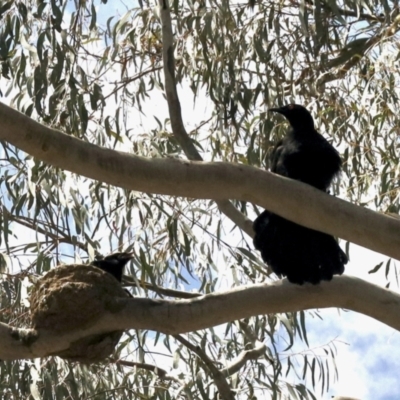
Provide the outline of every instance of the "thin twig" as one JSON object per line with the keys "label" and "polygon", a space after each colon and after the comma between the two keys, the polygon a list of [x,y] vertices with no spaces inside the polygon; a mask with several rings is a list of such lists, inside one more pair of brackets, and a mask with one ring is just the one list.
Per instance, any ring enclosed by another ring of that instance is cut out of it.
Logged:
{"label": "thin twig", "polygon": [[[214,364],[214,363],[200,347],[192,344],[186,339],[180,335],[174,335],[173,337],[178,341],[195,353],[200,359],[204,365],[200,364],[206,372],[210,373],[216,386],[218,387],[220,397],[225,400],[234,400],[235,398],[234,394],[229,385],[224,375]],[[204,368],[205,365],[208,368]]]}
{"label": "thin twig", "polygon": [[249,360],[254,360],[259,358],[263,356],[265,352],[266,348],[265,344],[258,342],[258,344],[252,349],[242,351],[230,364],[220,371],[226,376],[230,376],[234,374],[240,370]]}
{"label": "thin twig", "polygon": [[159,294],[169,297],[181,298],[188,299],[202,296],[204,294],[198,293],[188,292],[171,289],[163,288],[159,286],[146,282],[142,282],[136,283],[132,278],[124,276],[124,286],[136,287],[140,287],[144,289],[153,291]]}
{"label": "thin twig", "polygon": [[123,360],[112,359],[111,361],[115,364],[118,365],[123,365],[121,366],[136,368],[145,370],[150,371],[156,374],[160,379],[165,380],[170,380],[175,382],[183,386],[185,385],[185,382],[174,376],[169,374],[165,369],[160,368],[155,365],[146,363],[134,362]]}
{"label": "thin twig", "polygon": [[254,360],[266,355],[265,354],[266,350],[266,345],[260,341],[248,325],[248,324],[243,321],[239,321],[239,324],[241,331],[251,343],[253,348],[243,351],[232,361],[224,368],[220,371],[226,376],[230,376],[237,372],[250,360]]}

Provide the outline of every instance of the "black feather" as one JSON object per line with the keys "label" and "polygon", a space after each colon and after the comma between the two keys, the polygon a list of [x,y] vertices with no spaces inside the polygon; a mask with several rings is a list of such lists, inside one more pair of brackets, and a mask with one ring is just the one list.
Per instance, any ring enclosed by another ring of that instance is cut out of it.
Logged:
{"label": "black feather", "polygon": [[122,281],[122,277],[124,268],[128,261],[132,259],[133,257],[132,253],[123,252],[119,253],[115,253],[107,256],[103,259],[94,261],[90,264],[101,269],[106,272],[110,273],[112,275],[120,282]]}
{"label": "black feather", "polygon": [[[307,282],[316,284],[323,280],[331,280],[334,275],[344,273],[344,266],[348,261],[346,254],[342,251],[333,236],[304,227],[265,210],[254,222],[253,227],[255,232],[254,243],[256,249],[260,251],[263,259],[279,277],[286,276],[290,282],[300,284]],[[284,138],[276,144],[271,156],[271,171],[278,174],[310,184],[320,190],[327,191],[334,177],[340,172],[341,160],[337,151],[315,130],[312,116],[303,106],[292,104],[280,108],[271,110],[282,114],[289,120],[291,127]]]}

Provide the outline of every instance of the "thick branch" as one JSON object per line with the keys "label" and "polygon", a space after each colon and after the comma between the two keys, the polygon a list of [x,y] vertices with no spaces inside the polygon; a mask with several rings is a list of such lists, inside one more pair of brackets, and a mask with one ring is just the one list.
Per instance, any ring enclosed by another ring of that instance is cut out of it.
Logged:
{"label": "thick branch", "polygon": [[0,131],[0,139],[5,140],[35,157],[54,166],[94,179],[127,189],[150,193],[196,198],[221,200],[228,198],[252,202],[299,224],[340,237],[375,251],[400,259],[400,221],[396,219],[354,205],[326,194],[298,181],[294,181],[250,166],[220,162],[209,163],[156,158],[149,159],[100,147],[46,127],[0,102],[0,119],[2,123]]}
{"label": "thick branch", "polygon": [[48,331],[30,331],[30,336],[25,334],[26,340],[20,340],[17,329],[13,329],[5,324],[0,324],[0,359],[9,360],[42,357],[56,353],[69,347],[70,343],[84,336],[118,330],[135,329],[148,329],[174,335],[186,332],[204,329],[231,321],[271,313],[291,312],[316,308],[338,307],[355,311],[376,319],[400,331],[400,295],[357,278],[348,276],[335,277],[331,282],[323,282],[318,285],[294,285],[285,280],[279,281],[272,284],[264,284],[238,288],[224,292],[211,294],[188,300],[157,300],[142,298],[117,299],[121,304],[113,309],[122,310],[117,313],[107,313],[92,326],[84,330],[61,334]]}
{"label": "thick branch", "polygon": [[[172,26],[168,0],[159,0],[159,7],[162,26],[163,48],[163,65],[165,84],[165,88],[172,130],[174,135],[178,141],[188,159],[196,161],[202,161],[202,157],[198,152],[190,138],[184,126],[181,110],[181,106],[176,87],[175,70],[175,65]],[[254,234],[252,227],[252,222],[243,214],[238,210],[227,200],[218,200],[216,201],[220,211],[223,213],[245,232],[252,238]]]}
{"label": "thick branch", "polygon": [[159,0],[159,7],[162,26],[163,48],[163,67],[165,82],[165,88],[170,118],[173,134],[174,134],[187,157],[192,160],[202,161],[201,157],[190,138],[189,138],[184,126],[181,111],[181,107],[175,83],[175,62],[173,54],[174,50],[173,45],[173,36],[171,24],[171,19],[169,9],[168,0]]}

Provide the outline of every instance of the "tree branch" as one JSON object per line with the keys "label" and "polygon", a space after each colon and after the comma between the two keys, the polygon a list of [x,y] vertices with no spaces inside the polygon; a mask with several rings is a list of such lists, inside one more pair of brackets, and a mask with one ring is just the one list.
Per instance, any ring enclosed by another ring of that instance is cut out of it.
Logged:
{"label": "tree branch", "polygon": [[243,351],[226,367],[220,371],[226,376],[230,376],[234,374],[240,370],[249,360],[254,360],[259,358],[265,354],[266,347],[263,343],[259,342],[253,349]]}
{"label": "tree branch", "polygon": [[120,310],[114,313],[108,312],[98,319],[95,324],[84,329],[61,333],[43,330],[39,331],[19,329],[0,323],[0,359],[7,360],[23,359],[48,356],[69,348],[71,343],[85,336],[118,330],[137,329],[148,329],[173,335],[207,328],[232,321],[262,314],[292,312],[316,308],[324,308],[337,307],[355,311],[371,317],[400,331],[400,294],[393,292],[351,276],[337,276],[330,282],[323,282],[318,285],[306,284],[302,286],[290,284],[286,279],[274,283],[240,287],[232,290],[211,294],[188,300],[156,300],[144,298],[115,299],[116,304],[110,310]]}
{"label": "tree branch", "polygon": [[400,20],[400,15],[395,17],[393,23],[384,29],[381,30],[381,32],[369,38],[361,52],[363,54],[357,54],[342,65],[336,73],[330,72],[324,74],[319,78],[317,80],[317,84],[320,85],[336,80],[344,78],[348,71],[352,68],[359,63],[366,53],[370,49],[381,41],[396,34],[399,28]]}
{"label": "tree branch", "polygon": [[136,362],[127,361],[125,360],[114,359],[110,360],[115,364],[118,365],[150,371],[159,377],[159,379],[173,381],[177,383],[182,386],[185,386],[185,382],[174,376],[170,374],[164,369],[160,368],[157,366],[152,364]]}
{"label": "tree branch", "polygon": [[174,335],[174,338],[195,353],[200,359],[204,364],[206,368],[201,364],[204,370],[211,375],[214,382],[218,389],[220,397],[225,400],[234,400],[235,398],[234,394],[231,389],[226,379],[224,374],[214,365],[214,363],[200,347],[191,343],[183,337],[179,335]]}
{"label": "tree branch", "polygon": [[[366,13],[350,10],[343,8],[337,6],[337,10],[340,15],[347,17],[351,17],[358,18],[358,21],[366,20],[372,22],[381,22],[381,23],[385,22],[385,18],[383,15],[379,16],[374,15]],[[332,8],[324,1],[320,3],[322,8],[329,11],[333,14]],[[314,4],[312,1],[309,3],[305,3],[304,6],[312,12],[314,8]],[[297,3],[291,2],[290,8],[296,5],[299,9],[301,5],[298,1]]]}
{"label": "tree branch", "polygon": [[248,350],[243,351],[220,372],[224,373],[227,376],[231,376],[240,370],[247,362],[247,361],[257,359],[265,355],[266,349],[266,345],[258,340],[247,324],[241,321],[239,323],[241,330],[250,341],[252,344],[253,348]]}
{"label": "tree branch", "polygon": [[2,212],[7,212],[7,216],[9,220],[26,227],[41,234],[46,237],[48,237],[55,242],[71,244],[76,246],[85,251],[87,251],[87,245],[86,245],[78,240],[74,241],[66,235],[64,235],[59,232],[60,236],[58,236],[50,231],[57,228],[49,226],[47,230],[40,226],[39,223],[45,225],[45,221],[35,221],[31,218],[22,216],[15,216],[4,207]]}
{"label": "tree branch", "polygon": [[[346,61],[342,63],[339,62],[337,66],[334,67],[329,65],[336,60],[334,59],[328,60],[324,67],[328,67],[328,71],[321,73],[318,77],[314,74],[320,70],[309,66],[305,67],[295,81],[291,83],[289,81],[285,87],[285,91],[290,90],[290,86],[300,84],[305,80],[315,79],[317,86],[320,86],[330,82],[344,78],[348,72],[350,70],[358,64],[369,50],[380,42],[387,39],[389,37],[393,36],[397,33],[400,22],[400,17],[396,16],[393,21],[393,23],[388,26],[381,28],[380,32],[369,38],[359,52],[352,57],[351,57]],[[346,15],[344,10],[340,10],[338,11]],[[283,77],[285,81],[287,80]],[[384,21],[378,20],[382,22]]]}
{"label": "tree branch", "polygon": [[188,299],[202,296],[201,293],[182,291],[173,289],[165,288],[146,282],[141,281],[135,282],[133,278],[129,276],[124,276],[123,282],[125,287],[138,287],[155,292],[160,295],[163,295],[169,297],[174,297]]}
{"label": "tree branch", "polygon": [[[173,375],[168,373],[165,369],[160,368],[155,365],[146,363],[134,362],[124,360],[114,359],[110,359],[114,363],[126,367],[130,367],[150,371],[157,375],[160,380],[166,381],[170,381],[174,382],[180,386],[178,392],[184,392],[183,397],[188,400],[192,398],[190,392],[188,388],[188,384],[183,380]],[[176,399],[178,399],[180,395],[176,395]]]}
{"label": "tree branch", "polygon": [[202,161],[201,157],[187,133],[182,118],[180,101],[177,92],[175,78],[175,67],[172,26],[171,25],[171,19],[169,9],[168,0],[159,0],[159,9],[162,27],[163,49],[163,67],[165,83],[165,88],[172,130],[179,143],[187,157],[192,160]]}
{"label": "tree branch", "polygon": [[[176,87],[173,37],[171,19],[168,0],[159,0],[159,9],[162,26],[163,48],[163,64],[166,95],[171,123],[172,131],[189,160],[200,161],[204,160],[198,152],[185,129],[182,117],[180,102]],[[252,238],[255,235],[252,227],[252,221],[234,207],[229,200],[217,200],[216,202],[220,211],[224,214]]]}
{"label": "tree branch", "polygon": [[52,165],[87,177],[130,190],[167,195],[206,199],[222,200],[228,198],[252,202],[281,216],[304,226],[337,236],[391,257],[400,259],[400,221],[396,219],[349,203],[329,195],[301,182],[292,180],[251,166],[221,162],[197,162],[174,159],[147,158],[100,147],[65,134],[57,130],[46,127],[0,102],[0,119],[2,123],[0,131],[0,138],[39,159]]}
{"label": "tree branch", "polygon": [[331,398],[333,399],[331,400],[360,400],[362,399],[352,397],[342,396],[336,396]]}
{"label": "tree branch", "polygon": [[[358,18],[358,21],[367,20],[365,21],[374,22],[381,22],[381,23],[385,22],[385,17],[383,16],[378,16],[366,13],[350,10],[339,7],[337,7],[338,12],[342,15],[347,17],[351,17]],[[329,7],[330,11],[333,12],[329,5],[324,2],[322,2],[321,6],[327,8],[325,7]],[[307,5],[307,8],[311,8],[311,6]]]}

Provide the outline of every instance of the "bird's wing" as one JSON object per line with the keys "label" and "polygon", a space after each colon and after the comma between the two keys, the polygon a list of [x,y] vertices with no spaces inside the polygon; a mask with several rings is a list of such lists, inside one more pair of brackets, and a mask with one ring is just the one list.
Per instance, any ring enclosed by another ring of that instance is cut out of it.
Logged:
{"label": "bird's wing", "polygon": [[277,172],[277,168],[279,160],[279,159],[284,148],[283,139],[282,139],[277,142],[272,151],[270,158],[270,170],[275,173]]}

